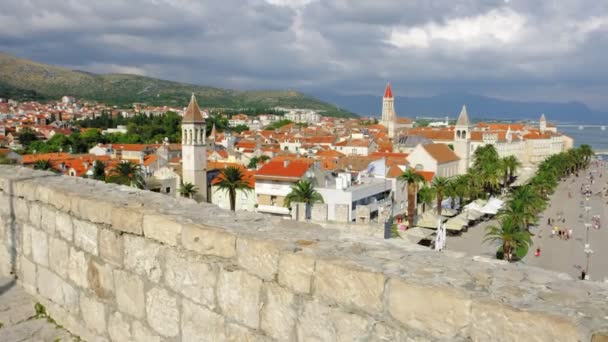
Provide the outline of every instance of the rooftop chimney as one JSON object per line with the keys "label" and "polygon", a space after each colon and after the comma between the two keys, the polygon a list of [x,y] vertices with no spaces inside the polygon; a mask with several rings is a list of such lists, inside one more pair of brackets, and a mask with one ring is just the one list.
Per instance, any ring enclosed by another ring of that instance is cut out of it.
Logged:
{"label": "rooftop chimney", "polygon": [[287,168],[288,164],[289,166],[290,161],[288,160],[284,160],[283,163],[284,168]]}

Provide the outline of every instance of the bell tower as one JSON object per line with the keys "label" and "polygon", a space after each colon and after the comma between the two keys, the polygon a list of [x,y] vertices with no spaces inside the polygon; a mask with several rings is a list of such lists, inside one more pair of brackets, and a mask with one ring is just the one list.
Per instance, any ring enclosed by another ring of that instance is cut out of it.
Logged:
{"label": "bell tower", "polygon": [[463,174],[467,172],[469,165],[471,161],[470,150],[470,146],[471,130],[470,123],[466,107],[467,106],[463,105],[461,112],[457,120],[456,124],[454,128],[454,151],[459,158],[460,158],[459,173]]}
{"label": "bell tower", "polygon": [[183,117],[182,124],[182,179],[184,183],[191,183],[196,187],[197,191],[195,198],[198,201],[206,201],[207,197],[207,178],[206,174],[207,162],[207,157],[205,141],[206,137],[206,127],[204,119],[202,115],[194,94],[192,94],[191,100]]}

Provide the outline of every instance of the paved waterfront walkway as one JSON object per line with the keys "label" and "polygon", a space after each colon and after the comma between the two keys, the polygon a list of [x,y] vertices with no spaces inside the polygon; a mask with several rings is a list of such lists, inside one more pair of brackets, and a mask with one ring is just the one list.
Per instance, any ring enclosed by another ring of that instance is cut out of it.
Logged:
{"label": "paved waterfront walkway", "polygon": [[[586,256],[584,249],[587,230],[584,225],[586,216],[584,206],[591,206],[590,216],[599,214],[606,223],[598,230],[591,228],[589,232],[589,239],[593,253],[590,259],[589,273],[591,280],[602,281],[608,278],[608,220],[608,199],[595,195],[607,187],[608,175],[608,168],[592,166],[587,170],[579,173],[579,177],[572,176],[560,183],[555,193],[551,196],[550,204],[540,217],[539,222],[539,227],[531,230],[535,235],[533,239],[534,244],[528,255],[522,262],[534,266],[566,273],[574,277],[580,277],[582,269],[586,267]],[[482,243],[486,226],[499,224],[494,220],[483,222],[471,228],[460,237],[447,237],[447,249],[465,252],[471,255],[495,256],[496,246],[488,243]],[[573,229],[573,236],[568,240],[561,240],[557,236],[551,237],[551,227],[547,225],[547,217],[557,219],[558,213],[562,213],[567,222],[555,224],[561,229]],[[590,184],[588,177],[590,171],[595,176],[595,182],[590,186],[594,195],[587,201],[580,191],[581,185]],[[535,257],[534,252],[538,248],[542,249],[540,257]],[[602,179],[598,176],[603,172]],[[567,195],[570,191],[572,198]]]}
{"label": "paved waterfront walkway", "polygon": [[43,318],[37,319],[31,319],[36,313],[34,308],[35,304],[34,299],[21,288],[13,279],[0,277],[0,325],[0,341],[20,342],[25,341],[40,342],[73,341],[74,339],[69,333],[64,330],[57,327]]}

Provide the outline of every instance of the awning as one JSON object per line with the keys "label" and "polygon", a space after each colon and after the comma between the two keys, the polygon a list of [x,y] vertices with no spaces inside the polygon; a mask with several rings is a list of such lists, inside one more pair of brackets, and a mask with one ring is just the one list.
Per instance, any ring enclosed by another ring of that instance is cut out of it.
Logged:
{"label": "awning", "polygon": [[421,215],[416,223],[416,226],[421,227],[427,228],[436,229],[438,224],[438,220],[442,221],[440,222],[445,222],[446,218],[439,216],[432,212],[426,212]]}
{"label": "awning", "polygon": [[456,219],[450,219],[444,225],[447,230],[456,231],[461,231],[466,225],[461,221]]}
{"label": "awning", "polygon": [[420,227],[415,227],[408,229],[400,234],[406,236],[409,240],[415,243],[417,243],[422,240],[429,239],[435,232],[434,230]]}
{"label": "awning", "polygon": [[[458,213],[458,211],[454,209],[448,208],[442,208],[441,211],[441,216],[450,217],[456,216]],[[437,211],[435,208],[432,212],[437,213]]]}

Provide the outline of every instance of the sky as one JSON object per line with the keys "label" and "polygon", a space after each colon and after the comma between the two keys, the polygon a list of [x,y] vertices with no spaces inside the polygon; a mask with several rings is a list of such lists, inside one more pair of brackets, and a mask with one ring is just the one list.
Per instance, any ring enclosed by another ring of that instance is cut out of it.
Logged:
{"label": "sky", "polygon": [[382,94],[387,81],[391,82],[395,96],[428,96],[446,92],[468,92],[508,99],[548,101],[582,101],[595,110],[608,110],[608,0],[238,0],[0,0],[0,50],[21,57],[80,70],[103,73],[131,73],[197,84],[238,89],[292,89],[316,93],[322,91],[340,94]]}

